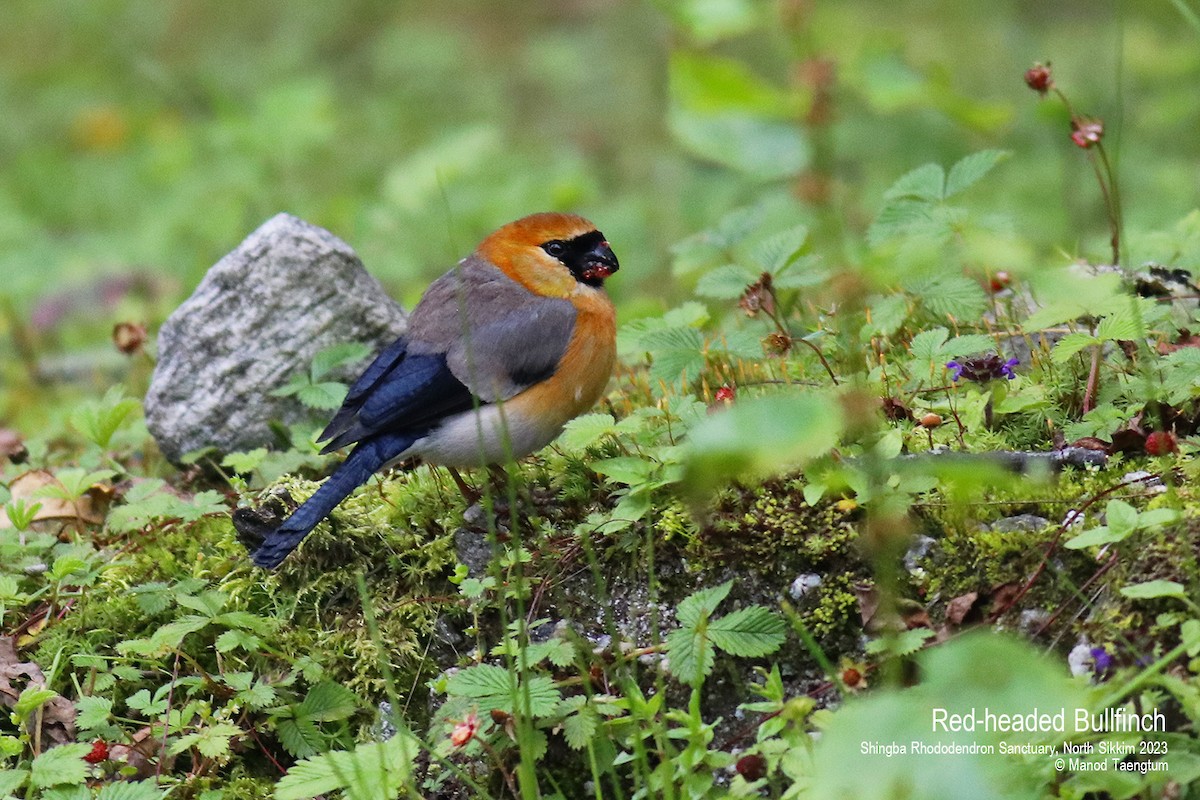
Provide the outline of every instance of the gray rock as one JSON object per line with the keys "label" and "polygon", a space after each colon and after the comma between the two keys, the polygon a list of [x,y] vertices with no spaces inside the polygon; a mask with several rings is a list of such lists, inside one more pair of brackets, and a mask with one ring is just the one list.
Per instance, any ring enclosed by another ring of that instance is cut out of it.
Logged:
{"label": "gray rock", "polygon": [[986,526],[988,530],[1005,533],[1020,532],[1035,532],[1043,529],[1050,525],[1050,520],[1033,514],[1020,514],[1014,516],[1000,519]]}
{"label": "gray rock", "polygon": [[223,453],[256,448],[274,441],[269,422],[295,424],[314,416],[294,397],[275,397],[270,393],[309,368],[315,353],[341,342],[366,342],[378,351],[405,331],[405,312],[365,270],[352,248],[329,232],[288,214],[277,214],[210,269],[194,292],[164,323],[158,336],[158,360],[145,401],[146,422],[164,455],[176,463],[189,452],[212,447]]}

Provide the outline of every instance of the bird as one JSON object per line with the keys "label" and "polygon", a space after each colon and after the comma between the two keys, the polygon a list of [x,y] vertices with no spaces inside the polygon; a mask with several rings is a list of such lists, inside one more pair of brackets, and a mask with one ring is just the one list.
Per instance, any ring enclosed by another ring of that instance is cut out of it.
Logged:
{"label": "bird", "polygon": [[542,212],[510,222],[484,238],[474,252],[432,283],[409,315],[406,332],[381,351],[350,387],[342,404],[320,436],[326,454],[353,444],[353,449],[327,480],[279,525],[264,523],[246,508],[234,512],[234,522],[258,567],[274,570],[335,507],[376,472],[416,457],[425,463],[449,467],[462,488],[454,467],[493,467],[537,451],[554,440],[568,421],[590,409],[606,390],[616,359],[615,309],[604,288],[604,281],[619,269],[619,262],[605,236],[589,221],[572,213]]}

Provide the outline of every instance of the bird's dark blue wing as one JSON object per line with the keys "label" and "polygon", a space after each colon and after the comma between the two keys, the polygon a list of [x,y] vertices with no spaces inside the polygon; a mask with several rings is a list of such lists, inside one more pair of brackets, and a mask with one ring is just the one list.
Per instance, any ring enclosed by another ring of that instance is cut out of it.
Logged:
{"label": "bird's dark blue wing", "polygon": [[379,354],[350,387],[341,407],[328,424],[320,436],[319,441],[329,440],[340,435],[352,426],[364,400],[375,386],[404,359],[407,353],[407,339],[401,336]]}
{"label": "bird's dark blue wing", "polygon": [[324,432],[321,438],[330,440],[321,452],[329,452],[377,434],[402,432],[419,435],[425,433],[448,415],[470,409],[478,402],[447,366],[445,356],[441,354],[412,354],[397,343],[386,349],[353,385],[343,405]]}

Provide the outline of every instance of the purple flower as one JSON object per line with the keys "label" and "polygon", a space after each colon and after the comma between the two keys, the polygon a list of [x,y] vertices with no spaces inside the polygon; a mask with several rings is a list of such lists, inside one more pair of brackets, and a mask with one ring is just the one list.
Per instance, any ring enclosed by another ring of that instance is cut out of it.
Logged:
{"label": "purple flower", "polygon": [[1098,677],[1104,677],[1114,668],[1114,659],[1107,651],[1105,647],[1094,647],[1089,651],[1092,658],[1092,666],[1094,674]]}
{"label": "purple flower", "polygon": [[1000,355],[995,353],[965,358],[960,361],[951,361],[946,363],[946,368],[950,370],[953,383],[963,379],[974,382],[983,383],[1002,378],[1010,380],[1016,377],[1014,369],[1019,363],[1019,359],[1011,358],[1003,362]]}

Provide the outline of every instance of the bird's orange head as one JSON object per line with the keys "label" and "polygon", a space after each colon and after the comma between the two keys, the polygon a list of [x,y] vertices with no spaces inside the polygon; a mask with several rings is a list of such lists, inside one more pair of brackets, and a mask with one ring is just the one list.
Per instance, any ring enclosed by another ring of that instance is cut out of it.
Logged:
{"label": "bird's orange head", "polygon": [[546,212],[528,216],[503,226],[491,234],[479,245],[477,252],[512,278],[537,294],[555,297],[569,297],[583,287],[600,288],[606,278],[619,269],[617,258],[602,233],[588,220],[572,214]]}

